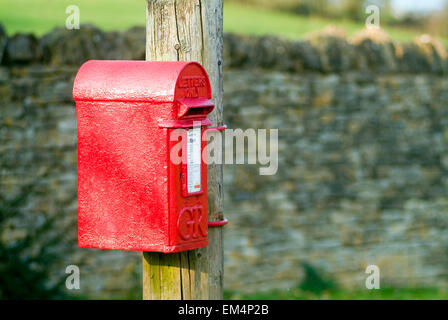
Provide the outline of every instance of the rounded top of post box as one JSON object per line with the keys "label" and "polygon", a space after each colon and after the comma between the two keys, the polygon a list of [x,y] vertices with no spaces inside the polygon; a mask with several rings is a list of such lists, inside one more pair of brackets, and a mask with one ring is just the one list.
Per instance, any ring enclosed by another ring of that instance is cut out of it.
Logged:
{"label": "rounded top of post box", "polygon": [[133,101],[159,103],[185,99],[200,98],[211,99],[211,89],[209,79],[205,70],[198,62],[171,61],[167,62],[157,61],[99,60],[89,60],[81,66],[74,81],[73,98],[77,101]]}

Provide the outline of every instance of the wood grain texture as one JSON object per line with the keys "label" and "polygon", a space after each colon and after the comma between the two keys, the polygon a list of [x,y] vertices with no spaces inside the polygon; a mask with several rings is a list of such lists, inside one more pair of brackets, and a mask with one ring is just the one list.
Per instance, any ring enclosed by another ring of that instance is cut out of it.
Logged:
{"label": "wood grain texture", "polygon": [[159,259],[159,255],[154,253],[144,252],[143,255],[143,300],[161,300],[160,291],[160,274]]}
{"label": "wood grain texture", "polygon": [[[210,79],[212,90],[212,98],[215,104],[215,110],[208,116],[214,125],[222,125],[222,117],[223,107],[222,103],[223,89],[222,64],[222,0],[147,0],[146,39],[146,60],[155,61],[197,61],[205,67]],[[223,249],[222,228],[209,228],[209,247],[173,254],[143,253],[143,299],[223,299]],[[220,220],[223,218],[223,212],[222,165],[208,165],[208,221]]]}

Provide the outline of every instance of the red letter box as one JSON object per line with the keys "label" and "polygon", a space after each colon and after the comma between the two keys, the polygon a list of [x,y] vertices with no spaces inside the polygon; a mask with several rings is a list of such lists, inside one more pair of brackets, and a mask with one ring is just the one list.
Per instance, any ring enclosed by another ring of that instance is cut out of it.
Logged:
{"label": "red letter box", "polygon": [[[80,68],[74,83],[73,96],[76,102],[78,134],[78,233],[80,247],[108,249],[172,252],[194,249],[208,245],[207,230],[207,168],[202,155],[206,143],[202,138],[202,134],[210,122],[206,117],[213,109],[209,79],[203,67],[196,62],[98,61],[88,61]],[[171,151],[180,146],[178,154],[182,161],[171,161]]]}

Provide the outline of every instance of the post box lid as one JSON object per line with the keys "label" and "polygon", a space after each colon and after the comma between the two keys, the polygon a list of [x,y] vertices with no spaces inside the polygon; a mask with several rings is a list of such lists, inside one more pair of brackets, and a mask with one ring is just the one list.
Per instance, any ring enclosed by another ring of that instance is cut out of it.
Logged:
{"label": "post box lid", "polygon": [[152,61],[108,60],[90,60],[83,64],[76,75],[73,91],[73,98],[77,101],[83,100],[90,101],[136,101],[157,103],[172,102],[180,99],[182,104],[195,104],[192,99],[198,101],[199,105],[210,104],[207,100],[211,98],[211,91],[209,79],[205,70],[200,64],[195,62],[173,61],[168,62]]}

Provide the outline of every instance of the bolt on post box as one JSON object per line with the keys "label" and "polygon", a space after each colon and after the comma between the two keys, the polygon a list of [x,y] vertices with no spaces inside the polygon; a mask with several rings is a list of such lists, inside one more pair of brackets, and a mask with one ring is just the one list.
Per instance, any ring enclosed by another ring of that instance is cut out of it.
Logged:
{"label": "bolt on post box", "polygon": [[[195,62],[104,61],[91,60],[82,65],[78,72],[74,83],[73,96],[76,103],[78,138],[78,241],[80,247],[107,249],[167,252],[176,252],[208,246],[207,205],[207,168],[204,149],[207,143],[202,137],[207,126],[211,124],[207,116],[213,109],[209,79],[203,67]],[[173,161],[172,155],[179,156],[180,161]]]}

